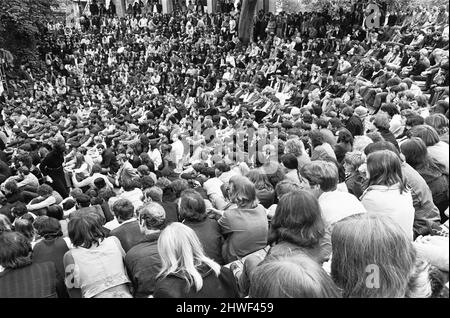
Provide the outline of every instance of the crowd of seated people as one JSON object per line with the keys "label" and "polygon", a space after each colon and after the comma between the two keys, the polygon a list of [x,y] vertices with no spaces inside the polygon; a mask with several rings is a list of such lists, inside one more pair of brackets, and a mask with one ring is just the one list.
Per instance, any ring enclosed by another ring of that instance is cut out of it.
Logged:
{"label": "crowd of seated people", "polygon": [[[449,111],[449,46],[448,7],[421,7],[396,13],[384,11],[379,27],[368,28],[363,8],[333,17],[320,13],[257,13],[250,43],[241,42],[238,35],[239,10],[235,7],[225,13],[207,14],[193,6],[168,14],[136,5],[121,19],[112,12],[94,12],[92,16],[84,16],[80,28],[68,33],[62,28],[49,23],[45,42],[39,48],[44,67],[40,70],[23,65],[18,70],[6,69],[7,84],[0,98],[0,297],[144,298],[187,297],[400,297],[415,298],[448,297],[449,245],[448,228],[449,194]],[[368,287],[360,273],[379,273],[373,282],[381,288]]]}

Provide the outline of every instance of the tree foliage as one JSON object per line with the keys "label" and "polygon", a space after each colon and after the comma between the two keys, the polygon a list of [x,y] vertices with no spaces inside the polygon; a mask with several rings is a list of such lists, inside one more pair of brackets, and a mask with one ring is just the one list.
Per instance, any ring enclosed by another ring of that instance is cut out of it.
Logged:
{"label": "tree foliage", "polygon": [[[355,0],[277,0],[277,11],[294,12],[328,12],[332,17],[342,11],[345,12],[351,11],[353,6],[356,2]],[[442,0],[366,0],[361,1],[356,1],[359,3],[376,3],[382,6],[385,4],[388,10],[393,11],[405,10],[406,9],[413,8],[421,4],[434,1],[434,2]]]}
{"label": "tree foliage", "polygon": [[18,63],[29,63],[34,64],[37,60],[36,44],[37,44],[47,21],[53,16],[53,12],[52,8],[60,6],[57,0],[0,0],[0,47],[10,51],[15,57]]}
{"label": "tree foliage", "polygon": [[253,21],[255,14],[256,10],[257,0],[243,0],[239,20],[239,27],[238,32],[240,40],[245,44],[248,44],[252,35],[253,29]]}

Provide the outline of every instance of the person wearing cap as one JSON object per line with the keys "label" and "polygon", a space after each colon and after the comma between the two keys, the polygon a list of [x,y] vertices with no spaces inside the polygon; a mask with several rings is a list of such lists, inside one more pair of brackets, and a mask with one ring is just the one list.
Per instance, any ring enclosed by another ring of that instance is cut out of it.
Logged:
{"label": "person wearing cap", "polygon": [[133,286],[133,296],[136,298],[146,298],[153,294],[156,282],[156,278],[161,268],[161,259],[159,255],[157,245],[159,236],[161,231],[165,226],[166,214],[162,206],[155,202],[149,202],[137,211],[140,232],[146,236],[141,242],[131,248],[127,253],[125,257],[125,263],[127,271]]}

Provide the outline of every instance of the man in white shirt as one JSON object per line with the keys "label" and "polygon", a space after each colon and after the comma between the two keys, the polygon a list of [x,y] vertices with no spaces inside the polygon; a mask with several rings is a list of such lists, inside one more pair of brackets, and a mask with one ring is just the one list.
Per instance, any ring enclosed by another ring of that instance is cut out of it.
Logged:
{"label": "man in white shirt", "polygon": [[142,30],[142,28],[146,28],[147,26],[148,20],[144,15],[139,21],[139,26]]}
{"label": "man in white shirt", "polygon": [[326,228],[331,232],[335,223],[351,215],[367,212],[361,202],[352,194],[340,191],[337,189],[338,179],[338,169],[334,163],[325,161],[317,160],[306,165],[302,170],[302,174],[310,183],[312,193],[318,198],[318,201],[322,211],[322,215]]}
{"label": "man in white shirt", "polygon": [[[150,142],[151,148],[148,152],[148,154],[150,158],[153,162],[154,163],[155,171],[157,171],[159,167],[162,163],[162,158],[161,153],[157,147],[153,147],[155,146]],[[155,145],[156,143],[157,142],[153,142]]]}
{"label": "man in white shirt", "polygon": [[172,135],[173,144],[172,142],[171,146],[172,148],[171,153],[172,157],[175,162],[176,166],[176,171],[174,172],[181,172],[183,163],[182,160],[184,155],[184,151],[185,151],[183,143],[179,138],[178,132],[174,132]]}
{"label": "man in white shirt", "polygon": [[222,192],[221,187],[224,183],[217,177],[216,177],[208,179],[205,183],[204,181],[203,187],[207,193],[209,199],[213,205],[216,209],[220,210],[224,209],[227,204],[224,197]]}

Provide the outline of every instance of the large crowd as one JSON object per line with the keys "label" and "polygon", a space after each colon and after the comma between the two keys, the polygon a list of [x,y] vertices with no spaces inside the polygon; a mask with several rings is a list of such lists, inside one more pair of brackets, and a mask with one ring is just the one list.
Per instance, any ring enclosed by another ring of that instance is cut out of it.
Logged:
{"label": "large crowd", "polygon": [[79,29],[49,22],[46,38],[38,49],[45,66],[42,72],[23,65],[13,73],[7,65],[5,90],[0,98],[0,297],[221,297],[406,297],[413,298],[448,297],[449,246],[448,227],[449,185],[449,40],[448,7],[419,8],[403,12],[383,12],[378,26],[370,28],[363,9],[331,17],[324,13],[273,14],[258,11],[250,44],[241,43],[238,36],[239,10],[231,5],[226,13],[207,14],[193,5],[166,15],[137,3],[121,19],[112,11],[90,9],[93,15],[81,17]]}

